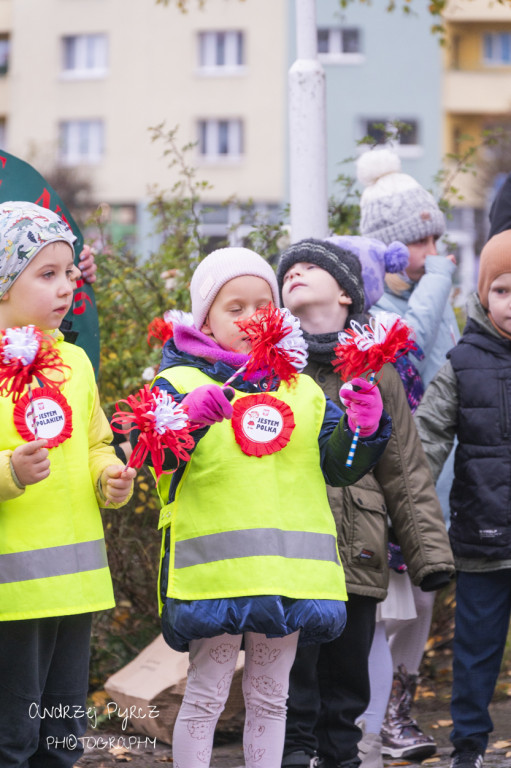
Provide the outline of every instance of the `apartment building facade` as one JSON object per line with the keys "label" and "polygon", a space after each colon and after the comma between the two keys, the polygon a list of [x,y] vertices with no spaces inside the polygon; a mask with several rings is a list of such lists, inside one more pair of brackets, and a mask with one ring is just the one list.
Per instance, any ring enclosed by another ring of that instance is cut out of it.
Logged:
{"label": "apartment building facade", "polygon": [[[444,12],[446,39],[442,85],[443,137],[444,152],[464,157],[472,146],[478,150],[471,160],[472,164],[471,172],[457,175],[454,180],[458,198],[454,200],[453,215],[449,229],[459,248],[459,275],[464,294],[474,285],[477,268],[477,258],[488,234],[488,212],[494,195],[505,174],[511,170],[511,27],[511,5],[480,0],[450,0]],[[496,130],[501,130],[503,135],[496,146],[485,145],[486,138]]]}
{"label": "apartment building facade", "polygon": [[[165,145],[151,141],[149,127],[164,124],[167,130],[177,127],[176,145],[197,144],[187,161],[197,167],[197,176],[209,181],[211,201],[219,203],[234,195],[243,200],[253,199],[261,207],[280,205],[285,196],[282,158],[285,154],[285,118],[287,47],[286,9],[284,0],[262,0],[241,3],[236,0],[209,0],[203,10],[196,8],[183,15],[175,5],[158,5],[152,0],[13,0],[0,0],[0,68],[4,38],[9,48],[7,73],[0,81],[0,140],[6,150],[36,165],[42,173],[57,164],[69,167],[91,181],[94,198],[124,211],[124,216],[142,217],[150,186],[171,189],[176,177],[163,156]],[[270,41],[266,30],[268,17],[272,19]]]}
{"label": "apartment building facade", "polygon": [[[177,177],[163,156],[164,144],[151,141],[149,126],[177,128],[177,145],[196,144],[187,157],[197,170],[197,177],[209,182],[205,231],[213,237],[222,237],[239,218],[237,204],[221,205],[229,198],[252,202],[262,214],[275,215],[289,200],[287,73],[295,57],[296,0],[208,0],[201,9],[194,1],[183,15],[174,3],[160,5],[148,0],[0,0],[0,145],[45,172],[58,164],[91,181],[94,200],[107,202],[123,223],[137,225],[145,238],[151,226],[145,208],[153,185],[169,190]],[[444,152],[453,149],[449,137],[506,110],[506,66],[475,66],[477,45],[489,57],[506,56],[506,38],[484,39],[484,34],[507,34],[511,9],[481,0],[457,0],[446,16],[457,53],[458,68],[443,59],[425,3],[417,2],[412,14],[386,13],[385,3],[353,3],[343,10],[338,0],[317,0],[318,56],[325,70],[327,94],[328,178],[329,194],[336,195],[338,173],[354,174],[354,163],[342,163],[362,151],[356,144],[366,133],[378,137],[380,127],[398,119],[410,128],[395,142],[405,170],[431,189]],[[475,98],[470,76],[481,77],[480,94]],[[496,76],[498,82],[491,90],[484,78]]]}

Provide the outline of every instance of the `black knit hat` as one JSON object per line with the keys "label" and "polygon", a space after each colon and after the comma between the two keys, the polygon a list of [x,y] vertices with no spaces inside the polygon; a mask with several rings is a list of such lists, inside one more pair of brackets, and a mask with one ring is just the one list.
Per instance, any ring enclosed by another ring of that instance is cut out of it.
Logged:
{"label": "black knit hat", "polygon": [[315,264],[331,274],[352,300],[349,310],[349,314],[358,314],[363,312],[365,296],[360,262],[356,255],[345,249],[337,246],[330,242],[314,239],[305,239],[292,245],[282,253],[277,268],[277,279],[281,295],[285,273],[295,264],[301,262]]}

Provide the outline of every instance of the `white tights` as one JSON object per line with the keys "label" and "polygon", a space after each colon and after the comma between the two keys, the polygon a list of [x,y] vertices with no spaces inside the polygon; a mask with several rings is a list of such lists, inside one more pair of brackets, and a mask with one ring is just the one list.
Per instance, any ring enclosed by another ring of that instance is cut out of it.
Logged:
{"label": "white tights", "polygon": [[371,697],[368,707],[361,720],[365,720],[366,733],[379,733],[384,719],[391,690],[393,674],[397,672],[399,665],[404,664],[409,674],[418,674],[419,669],[430,628],[435,596],[435,592],[423,593],[419,587],[412,585],[417,617],[409,620],[395,620],[389,619],[377,623],[369,658],[369,666]]}
{"label": "white tights", "polygon": [[[244,636],[245,650],[245,661],[242,684],[246,713],[243,741],[246,768],[280,768],[283,751],[290,670],[294,660],[298,639],[298,632],[279,638],[268,638],[263,634],[246,632]],[[175,768],[207,768],[210,764],[215,726],[227,700],[243,635],[236,636],[224,634],[210,639],[192,640],[190,644],[188,678],[183,700],[174,728],[172,748]]]}

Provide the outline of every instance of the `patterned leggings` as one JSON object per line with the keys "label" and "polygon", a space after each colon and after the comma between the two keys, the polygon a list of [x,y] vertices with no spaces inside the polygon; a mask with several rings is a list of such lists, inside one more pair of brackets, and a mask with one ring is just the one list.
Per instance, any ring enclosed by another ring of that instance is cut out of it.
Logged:
{"label": "patterned leggings", "polygon": [[[246,768],[280,768],[284,742],[289,676],[296,652],[298,632],[279,638],[268,638],[263,634],[247,632],[244,636],[245,650],[245,663],[242,683],[246,712],[243,742]],[[194,640],[190,642],[188,678],[182,704],[174,728],[172,749],[175,768],[207,768],[210,764],[215,726],[227,700],[243,635],[236,636],[224,634],[210,639]]]}

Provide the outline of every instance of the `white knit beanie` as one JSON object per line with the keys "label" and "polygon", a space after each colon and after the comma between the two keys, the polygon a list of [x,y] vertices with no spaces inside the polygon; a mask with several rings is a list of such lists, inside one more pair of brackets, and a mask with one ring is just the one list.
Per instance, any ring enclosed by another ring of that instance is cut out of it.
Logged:
{"label": "white knit beanie", "polygon": [[445,217],[431,194],[412,177],[401,172],[401,161],[397,154],[389,148],[370,150],[361,155],[357,162],[357,178],[365,187],[360,200],[361,218],[360,231],[362,235],[380,240],[387,244],[397,241],[407,244],[415,242],[429,236],[439,237],[445,232]]}
{"label": "white knit beanie", "polygon": [[241,247],[227,247],[213,252],[207,256],[198,265],[193,274],[190,286],[192,313],[195,327],[200,330],[217,295],[225,283],[234,278],[247,275],[259,277],[268,283],[272,292],[274,305],[279,307],[279,292],[275,274],[269,263],[254,251]]}

